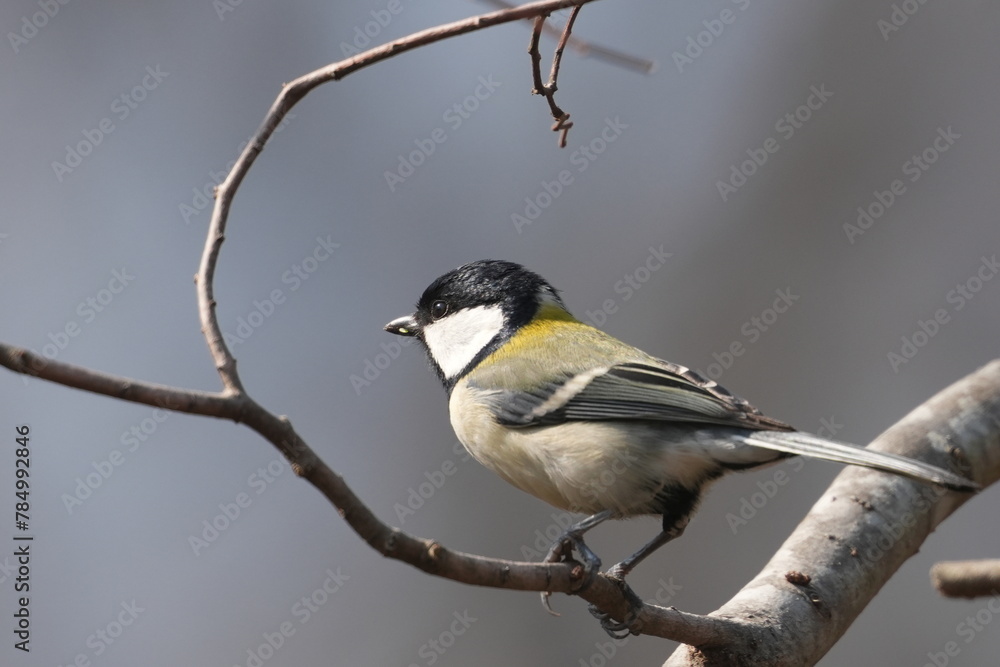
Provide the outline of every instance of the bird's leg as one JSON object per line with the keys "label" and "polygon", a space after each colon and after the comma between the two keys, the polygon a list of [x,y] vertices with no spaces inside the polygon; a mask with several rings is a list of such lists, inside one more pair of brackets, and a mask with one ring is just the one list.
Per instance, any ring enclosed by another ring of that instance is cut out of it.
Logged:
{"label": "bird's leg", "polygon": [[[606,520],[612,516],[612,510],[605,510],[588,517],[571,526],[554,542],[543,562],[548,563],[558,563],[570,559],[574,548],[581,555],[585,571],[584,585],[590,582],[599,570],[601,565],[600,558],[583,542],[583,535],[588,531]],[[544,590],[541,594],[542,604],[548,612],[554,615],[558,615],[550,606],[551,593]]]}
{"label": "bird's leg", "polygon": [[606,575],[613,579],[624,581],[624,577],[630,573],[640,562],[667,543],[681,536],[689,522],[686,517],[683,521],[664,529],[652,540],[646,544],[633,554],[609,569]]}
{"label": "bird's leg", "polygon": [[[669,525],[664,525],[663,529],[656,537],[630,556],[608,570],[605,575],[619,586],[629,603],[629,611],[621,622],[614,621],[610,616],[595,606],[590,604],[589,610],[600,622],[603,629],[613,638],[620,639],[632,634],[637,636],[641,631],[641,625],[638,621],[638,615],[641,610],[643,602],[626,583],[624,579],[641,561],[668,542],[682,535],[688,523],[687,516]],[[664,515],[664,524],[668,524],[668,517]]]}

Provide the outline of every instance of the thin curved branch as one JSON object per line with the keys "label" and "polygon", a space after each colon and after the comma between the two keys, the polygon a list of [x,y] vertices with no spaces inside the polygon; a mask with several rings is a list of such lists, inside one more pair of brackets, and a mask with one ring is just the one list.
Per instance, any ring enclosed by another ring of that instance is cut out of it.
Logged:
{"label": "thin curved branch", "polygon": [[554,53],[553,62],[550,72],[549,81],[545,86],[555,92],[557,89],[557,82],[562,60],[564,50],[571,36],[572,30],[581,8],[580,6],[576,6],[572,10],[569,18],[561,34]]}
{"label": "thin curved branch", "polygon": [[216,199],[198,272],[195,278],[200,322],[212,357],[220,376],[226,394],[241,394],[245,392],[238,374],[236,360],[226,344],[216,314],[216,302],[214,298],[214,278],[217,261],[224,239],[231,204],[237,190],[251,167],[273,133],[291,109],[312,90],[328,81],[339,80],[356,71],[416,48],[456,36],[506,23],[548,14],[559,9],[582,6],[596,0],[543,0],[512,8],[500,10],[420,31],[310,72],[285,85],[267,113],[263,122],[240,155],[224,181],[216,189]]}
{"label": "thin curved branch", "polygon": [[191,390],[133,380],[46,358],[26,349],[0,342],[0,364],[13,372],[43,379],[62,385],[126,401],[138,403],[185,413],[222,418],[235,418],[230,413],[233,402],[222,394]]}

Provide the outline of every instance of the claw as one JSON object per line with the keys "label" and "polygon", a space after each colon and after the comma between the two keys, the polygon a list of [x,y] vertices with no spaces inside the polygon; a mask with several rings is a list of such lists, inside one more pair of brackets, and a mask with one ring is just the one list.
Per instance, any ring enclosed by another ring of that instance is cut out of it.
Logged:
{"label": "claw", "polygon": [[552,609],[550,601],[551,597],[551,592],[545,591],[540,593],[541,597],[541,602],[544,608],[550,615],[558,617],[562,615],[561,614]]}
{"label": "claw", "polygon": [[605,576],[618,585],[629,604],[629,609],[622,621],[615,621],[611,616],[594,605],[590,605],[588,609],[592,615],[600,621],[601,626],[609,636],[615,639],[623,639],[628,636],[641,634],[642,624],[639,619],[639,614],[644,603],[625,582],[622,574],[624,569],[619,564],[606,571]]}
{"label": "claw", "polygon": [[[601,562],[599,558],[584,542],[581,534],[571,529],[557,539],[542,562],[549,563],[557,563],[571,561],[574,549],[579,553],[583,562],[583,575],[580,583],[572,592],[578,591],[590,584],[600,570]],[[551,606],[551,592],[543,591],[540,595],[542,604],[546,611],[555,616],[561,615],[554,611]]]}
{"label": "claw", "polygon": [[589,605],[588,610],[595,618],[599,620],[601,626],[609,636],[615,639],[623,639],[632,634],[639,635],[638,628],[633,631],[633,627],[638,622],[638,616],[634,610],[630,610],[622,622],[615,621],[607,614],[594,605]]}
{"label": "claw", "polygon": [[613,580],[621,587],[629,592],[632,592],[630,588],[625,583],[624,578],[627,573],[621,563],[619,563],[609,569],[605,574],[607,577]]}

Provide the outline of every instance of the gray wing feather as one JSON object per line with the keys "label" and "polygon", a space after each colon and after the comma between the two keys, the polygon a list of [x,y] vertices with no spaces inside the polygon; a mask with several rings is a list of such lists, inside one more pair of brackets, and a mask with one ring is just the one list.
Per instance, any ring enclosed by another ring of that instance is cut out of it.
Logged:
{"label": "gray wing feather", "polygon": [[664,362],[654,365],[636,362],[613,366],[596,374],[592,372],[568,375],[529,392],[505,390],[493,393],[490,403],[495,416],[501,424],[514,427],[550,425],[571,421],[591,421],[637,419],[731,426],[752,429],[792,430],[787,424],[764,416],[747,402],[731,394],[715,383],[684,367]]}

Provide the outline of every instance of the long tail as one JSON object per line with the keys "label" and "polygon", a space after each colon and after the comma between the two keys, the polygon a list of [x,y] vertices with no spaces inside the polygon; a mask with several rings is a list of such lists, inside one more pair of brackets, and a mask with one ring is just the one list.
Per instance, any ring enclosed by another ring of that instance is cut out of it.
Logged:
{"label": "long tail", "polygon": [[955,491],[974,492],[980,489],[979,485],[970,480],[935,466],[916,460],[893,454],[876,451],[844,443],[833,441],[806,433],[798,432],[758,431],[743,437],[747,444],[772,450],[876,469],[901,475],[920,481],[934,483]]}

